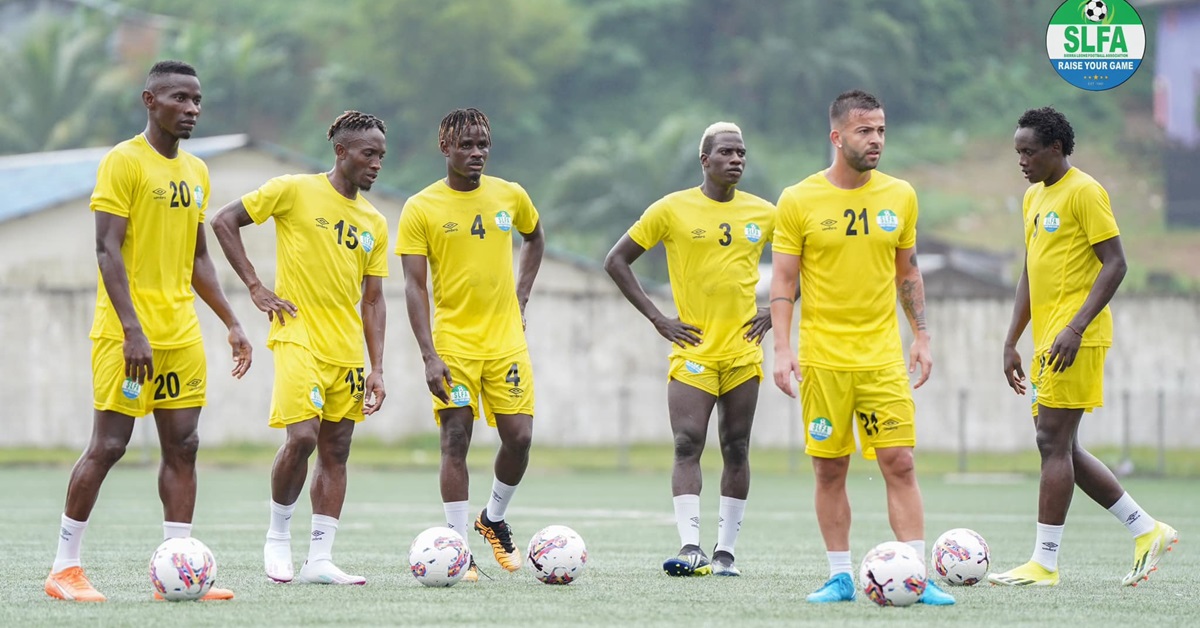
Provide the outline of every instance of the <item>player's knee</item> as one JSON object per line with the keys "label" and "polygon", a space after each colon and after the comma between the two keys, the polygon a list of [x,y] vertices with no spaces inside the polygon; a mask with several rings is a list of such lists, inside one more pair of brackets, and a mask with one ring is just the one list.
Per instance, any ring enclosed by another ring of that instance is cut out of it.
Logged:
{"label": "player's knee", "polygon": [[1036,441],[1039,452],[1042,458],[1052,457],[1064,455],[1070,456],[1073,452],[1074,446],[1070,438],[1064,438],[1056,432],[1039,428],[1036,433]]}
{"label": "player's knee", "polygon": [[468,432],[462,429],[443,426],[441,434],[440,445],[442,457],[456,460],[460,459],[465,460],[469,446],[470,437]]}
{"label": "player's knee", "polygon": [[126,451],[127,446],[127,442],[121,438],[107,437],[94,440],[89,447],[88,452],[89,457],[105,467],[111,467],[122,458]]}
{"label": "player's knee", "polygon": [[702,452],[704,444],[703,436],[684,431],[675,434],[674,439],[674,446],[675,458],[678,460],[698,459]]}
{"label": "player's knee", "polygon": [[321,459],[323,464],[343,466],[347,463],[350,455],[350,442],[334,441],[322,443],[318,449],[318,454]]}
{"label": "player's knee", "polygon": [[886,454],[880,453],[878,457],[882,471],[889,479],[898,480],[904,480],[915,478],[915,460],[912,450],[907,448],[899,448]]}
{"label": "player's knee", "polygon": [[164,443],[162,448],[165,461],[169,463],[178,464],[194,464],[196,460],[199,444],[199,437],[197,432],[194,431],[188,435],[171,443]]}
{"label": "player's knee", "polygon": [[306,432],[289,432],[286,439],[285,447],[295,454],[304,458],[308,458],[317,447],[318,439],[317,434]]}
{"label": "player's knee", "polygon": [[842,457],[840,458],[814,458],[814,474],[816,482],[823,485],[829,485],[844,484],[849,465],[849,457]]}
{"label": "player's knee", "polygon": [[724,463],[727,465],[743,465],[747,463],[750,442],[748,436],[743,438],[735,438],[727,439],[722,442],[721,449]]}
{"label": "player's knee", "polygon": [[511,451],[521,453],[528,452],[531,447],[532,439],[532,427],[518,429],[508,433],[503,436],[501,445]]}

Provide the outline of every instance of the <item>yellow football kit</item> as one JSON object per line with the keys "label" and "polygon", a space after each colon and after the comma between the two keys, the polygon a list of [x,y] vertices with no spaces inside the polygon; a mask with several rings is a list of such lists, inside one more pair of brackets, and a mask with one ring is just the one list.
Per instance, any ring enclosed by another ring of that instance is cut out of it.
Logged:
{"label": "yellow football kit", "polygon": [[[733,200],[720,202],[709,199],[699,187],[670,194],[651,205],[628,231],[630,238],[647,251],[662,242],[666,250],[670,283],[679,319],[700,329],[702,342],[699,346],[673,347],[669,376],[716,395],[722,394],[753,377],[761,377],[762,350],[760,346],[744,337],[757,310],[755,292],[759,277],[758,266],[763,249],[774,233],[775,209],[771,203],[748,193],[736,190]],[[726,373],[729,369],[738,369],[736,374]]]}
{"label": "yellow football kit", "polygon": [[911,446],[915,444],[914,411],[903,355],[896,305],[896,250],[915,247],[918,206],[915,190],[905,181],[875,170],[866,184],[854,190],[838,189],[821,171],[784,190],[779,201],[773,250],[800,257],[801,307],[798,360],[802,370],[801,402],[806,428],[806,452],[816,457],[841,457],[853,450],[853,432],[857,424],[864,455],[871,457],[876,446]]}
{"label": "yellow football kit", "polygon": [[[99,410],[113,410],[132,416],[143,416],[157,407],[192,407],[204,405],[205,360],[191,285],[197,234],[204,219],[209,193],[209,176],[205,162],[181,149],[173,160],[160,155],[141,134],[110,149],[101,162],[90,204],[92,210],[121,216],[128,221],[121,251],[134,310],[154,353],[155,379],[140,386],[124,377],[123,327],[99,277],[94,320],[89,336],[93,341],[93,371],[94,407]],[[148,394],[140,389],[148,385],[155,388]]]}
{"label": "yellow football kit", "polygon": [[[251,219],[260,224],[270,218],[275,220],[277,253],[275,293],[297,305],[297,317],[274,321],[267,341],[275,356],[276,378],[270,423],[275,427],[316,417],[337,421],[345,417],[361,421],[362,385],[356,374],[363,368],[364,334],[359,308],[364,276],[387,277],[387,220],[360,194],[349,200],[334,189],[326,174],[278,176],[241,199]],[[356,395],[357,408],[348,409],[345,403],[328,403],[324,400]],[[297,348],[311,354],[311,358],[297,354]],[[357,383],[347,386],[347,376]]]}
{"label": "yellow football kit", "polygon": [[[527,349],[513,275],[513,241],[515,233],[531,234],[538,224],[539,215],[526,191],[518,184],[484,174],[477,189],[467,192],[454,191],[441,179],[407,200],[400,219],[395,254],[426,256],[432,277],[434,312],[431,331],[435,348],[451,370],[455,384],[462,384],[472,399],[481,394],[485,400],[506,400],[504,405],[523,408],[532,414],[533,368],[521,365],[521,356]],[[505,380],[514,363],[518,363],[520,386]],[[520,388],[525,402],[512,406],[509,389]],[[434,411],[447,407],[474,407],[474,403],[445,405],[434,397]],[[503,413],[501,407],[488,406],[489,410]],[[463,399],[461,389],[456,398]]]}
{"label": "yellow football kit", "polygon": [[1112,317],[1107,305],[1083,332],[1080,352],[1074,364],[1065,371],[1057,373],[1040,366],[1058,334],[1063,331],[1082,306],[1103,266],[1093,250],[1094,245],[1119,235],[1108,194],[1094,178],[1075,168],[1071,169],[1054,185],[1034,184],[1026,191],[1023,207],[1033,337],[1037,364],[1031,377],[1037,394],[1036,403],[1047,407],[1091,409],[1102,405],[1104,350],[1112,344]]}

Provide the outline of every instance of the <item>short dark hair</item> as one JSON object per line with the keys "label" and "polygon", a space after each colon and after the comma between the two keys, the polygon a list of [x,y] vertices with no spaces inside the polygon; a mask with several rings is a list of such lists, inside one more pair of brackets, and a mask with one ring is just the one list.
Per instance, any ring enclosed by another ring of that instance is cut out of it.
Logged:
{"label": "short dark hair", "polygon": [[197,76],[197,72],[193,66],[185,62],[176,60],[163,60],[154,64],[148,73],[148,77],[177,74],[192,76]]}
{"label": "short dark hair", "polygon": [[443,118],[439,126],[439,146],[443,141],[448,145],[454,145],[466,130],[472,126],[481,126],[490,138],[490,124],[487,116],[481,111],[475,108],[460,108],[452,111]]}
{"label": "short dark hair", "polygon": [[829,114],[831,126],[835,126],[842,121],[848,113],[854,110],[860,110],[871,111],[884,108],[882,102],[875,96],[867,92],[855,89],[841,93],[830,105]]}
{"label": "short dark hair", "polygon": [[1068,156],[1072,154],[1075,144],[1073,128],[1064,115],[1051,106],[1026,110],[1018,119],[1018,128],[1028,128],[1033,130],[1036,137],[1043,146],[1049,146],[1056,140],[1060,141],[1063,155]]}
{"label": "short dark hair", "polygon": [[344,133],[356,131],[364,131],[375,127],[386,136],[386,127],[383,121],[375,116],[354,110],[349,110],[340,115],[328,129],[327,136],[328,141],[338,141]]}

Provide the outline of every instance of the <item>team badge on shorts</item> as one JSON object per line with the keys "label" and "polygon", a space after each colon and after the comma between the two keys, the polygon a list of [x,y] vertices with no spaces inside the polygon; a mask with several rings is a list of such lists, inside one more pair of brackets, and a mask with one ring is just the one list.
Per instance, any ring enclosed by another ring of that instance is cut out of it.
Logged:
{"label": "team badge on shorts", "polygon": [[819,441],[823,441],[829,438],[833,432],[833,427],[830,421],[826,418],[822,417],[818,417],[810,423],[808,432],[810,437],[814,440]]}
{"label": "team badge on shorts", "polygon": [[310,393],[310,399],[314,406],[319,410],[323,408],[324,402],[321,392],[320,388],[318,386],[314,386]]}
{"label": "team badge on shorts", "polygon": [[462,407],[468,406],[471,401],[470,391],[463,384],[458,384],[453,387],[450,392],[450,397],[451,401],[455,406]]}
{"label": "team badge on shorts", "polygon": [[686,360],[685,363],[685,367],[687,371],[693,374],[699,374],[705,371],[705,366],[690,360]]}
{"label": "team badge on shorts", "polygon": [[140,396],[142,385],[132,378],[127,378],[122,385],[122,392],[125,397],[129,399],[136,399]]}

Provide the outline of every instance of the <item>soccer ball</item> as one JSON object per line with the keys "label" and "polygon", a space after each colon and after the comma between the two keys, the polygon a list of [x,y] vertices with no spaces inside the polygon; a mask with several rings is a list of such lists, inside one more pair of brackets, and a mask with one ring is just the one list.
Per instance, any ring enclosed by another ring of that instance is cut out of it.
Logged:
{"label": "soccer ball", "polygon": [[568,584],[578,579],[582,574],[588,558],[586,547],[581,537],[571,528],[561,525],[550,525],[535,534],[530,541],[527,554],[529,564],[533,570],[537,579],[545,584]]}
{"label": "soccer ball", "polygon": [[1107,17],[1108,9],[1106,3],[1101,0],[1089,0],[1084,7],[1084,17],[1088,20],[1094,22],[1101,22]]}
{"label": "soccer ball", "polygon": [[905,543],[891,541],[880,544],[866,554],[860,568],[860,581],[864,594],[873,602],[881,606],[907,606],[916,602],[924,592],[926,585],[925,566],[922,559],[913,548]]}
{"label": "soccer ball", "polygon": [[447,527],[431,527],[418,535],[411,544],[409,552],[409,563],[411,572],[418,582],[429,587],[449,587],[459,582],[468,570],[471,560],[471,555],[466,543],[459,533]]}
{"label": "soccer ball", "polygon": [[946,531],[938,538],[932,549],[932,565],[937,574],[946,582],[952,585],[973,585],[984,579],[988,572],[990,557],[988,544],[976,531],[964,528],[957,528]]}
{"label": "soccer ball", "polygon": [[174,601],[198,600],[212,588],[217,574],[217,568],[213,554],[205,544],[194,538],[168,538],[158,546],[151,558],[149,566],[149,575],[154,588],[165,600]]}

